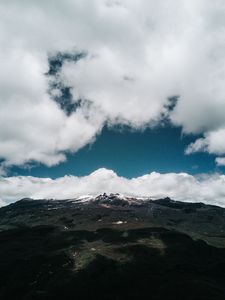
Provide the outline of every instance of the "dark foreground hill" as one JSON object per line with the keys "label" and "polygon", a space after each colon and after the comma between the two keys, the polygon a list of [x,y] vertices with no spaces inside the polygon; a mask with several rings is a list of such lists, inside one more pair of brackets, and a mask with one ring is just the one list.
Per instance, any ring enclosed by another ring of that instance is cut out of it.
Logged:
{"label": "dark foreground hill", "polygon": [[196,204],[175,202],[167,198],[154,201],[123,198],[117,195],[102,195],[96,198],[83,201],[75,199],[62,201],[25,199],[0,209],[0,299],[36,300],[47,299],[113,299],[185,299],[208,300],[225,299],[225,209],[214,206],[208,206],[201,203]]}

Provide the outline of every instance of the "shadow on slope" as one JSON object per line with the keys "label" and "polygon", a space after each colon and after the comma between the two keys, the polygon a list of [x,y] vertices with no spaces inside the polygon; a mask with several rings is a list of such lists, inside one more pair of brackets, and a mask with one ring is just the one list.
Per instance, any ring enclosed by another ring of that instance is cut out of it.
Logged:
{"label": "shadow on slope", "polygon": [[219,249],[208,245],[202,241],[194,241],[187,235],[161,228],[142,228],[123,231],[109,228],[99,229],[95,231],[62,231],[53,226],[40,226],[31,228],[22,228],[0,232],[0,268],[1,272],[0,291],[0,298],[5,300],[10,299],[42,300],[47,299],[116,299],[197,299],[225,299],[225,249]]}

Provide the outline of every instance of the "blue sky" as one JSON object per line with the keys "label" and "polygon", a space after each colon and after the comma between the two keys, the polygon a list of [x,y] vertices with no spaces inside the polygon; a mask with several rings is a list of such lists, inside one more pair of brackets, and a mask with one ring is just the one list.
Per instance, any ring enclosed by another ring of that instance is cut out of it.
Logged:
{"label": "blue sky", "polygon": [[94,143],[86,146],[76,153],[67,155],[67,161],[51,168],[41,165],[37,165],[32,168],[27,169],[15,167],[11,169],[10,175],[29,175],[41,177],[46,177],[57,178],[68,174],[80,176],[87,175],[99,168],[103,167],[114,170],[118,175],[130,178],[140,176],[154,171],[162,173],[173,172],[186,172],[192,174],[223,171],[214,164],[215,156],[204,153],[197,153],[185,156],[184,151],[187,146],[196,139],[196,136],[182,134],[181,128],[171,127],[168,123],[167,125],[140,131],[133,131],[127,128],[121,127],[120,129],[114,128],[109,129],[105,127]]}

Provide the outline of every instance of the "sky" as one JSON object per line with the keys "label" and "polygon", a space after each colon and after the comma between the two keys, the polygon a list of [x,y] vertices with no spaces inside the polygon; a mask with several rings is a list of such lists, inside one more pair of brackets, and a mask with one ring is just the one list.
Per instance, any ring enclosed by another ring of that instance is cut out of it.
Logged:
{"label": "sky", "polygon": [[74,154],[69,154],[66,161],[50,168],[41,165],[30,168],[13,167],[10,171],[11,176],[22,175],[27,176],[48,177],[55,178],[64,176],[66,174],[82,176],[87,175],[100,168],[105,168],[114,170],[118,175],[130,178],[140,176],[155,171],[163,173],[170,172],[187,172],[191,174],[222,172],[224,168],[215,164],[215,156],[204,153],[196,153],[192,155],[185,155],[184,150],[195,138],[191,136],[182,136],[181,128],[166,126],[150,129],[146,129],[142,132],[138,131],[132,131],[127,128],[109,128],[105,127],[94,143],[84,147]]}
{"label": "sky", "polygon": [[96,194],[104,192],[118,192],[131,195],[143,195],[153,197],[169,196],[182,201],[200,201],[225,206],[225,5],[223,0],[106,0],[69,0],[41,1],[25,0],[21,2],[2,0],[0,6],[0,206],[15,201],[23,197],[73,198],[82,194]]}

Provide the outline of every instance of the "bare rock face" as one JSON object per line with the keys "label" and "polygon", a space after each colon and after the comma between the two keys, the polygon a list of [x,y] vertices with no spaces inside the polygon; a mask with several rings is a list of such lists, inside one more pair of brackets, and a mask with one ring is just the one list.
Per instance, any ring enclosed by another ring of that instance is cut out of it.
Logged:
{"label": "bare rock face", "polygon": [[41,200],[23,199],[15,203],[0,209],[0,299],[44,299],[144,299],[212,299],[225,299],[225,209],[200,203],[184,203],[174,201],[168,198],[156,200],[125,197],[118,194],[103,194],[96,197],[88,196],[65,200]]}

